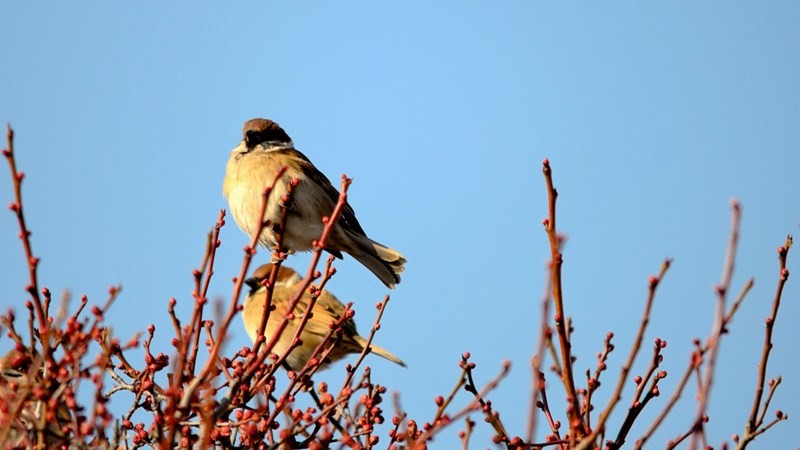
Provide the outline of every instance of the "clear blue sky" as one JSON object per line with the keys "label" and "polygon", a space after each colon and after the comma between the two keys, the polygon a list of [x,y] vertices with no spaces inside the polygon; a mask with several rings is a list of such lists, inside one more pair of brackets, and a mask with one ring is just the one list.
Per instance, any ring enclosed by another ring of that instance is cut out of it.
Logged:
{"label": "clear blue sky", "polygon": [[[506,357],[514,362],[512,374],[491,397],[513,434],[525,434],[530,380],[529,361],[535,345],[548,249],[541,223],[547,204],[539,163],[549,156],[560,193],[560,229],[568,234],[564,273],[569,315],[574,318],[578,373],[593,365],[607,330],[617,333],[617,349],[628,348],[645,298],[647,281],[667,256],[676,259],[659,295],[647,339],[667,338],[662,393],[670,393],[685,366],[693,337],[708,335],[729,227],[729,199],[737,197],[743,204],[742,238],[734,286],[755,276],[756,284],[724,340],[708,425],[713,445],[741,431],[750,408],[763,332],[777,277],[776,247],[798,230],[800,181],[800,5],[796,2],[682,2],[656,5],[591,3],[560,5],[530,2],[322,3],[301,6],[254,3],[199,4],[185,1],[139,5],[9,2],[0,16],[0,120],[16,127],[19,166],[28,173],[24,195],[42,282],[56,293],[67,289],[101,303],[109,285],[123,283],[124,292],[108,318],[122,338],[155,323],[168,353],[167,299],[176,297],[185,315],[191,303],[192,271],[201,261],[205,236],[225,202],[220,189],[227,159],[240,137],[242,121],[259,115],[277,120],[321,170],[334,180],[344,171],[355,179],[349,199],[370,236],[403,252],[409,261],[403,281],[395,292],[377,341],[407,361],[407,370],[373,359],[376,380],[401,393],[403,406],[420,422],[433,418],[435,395],[448,393],[457,376],[459,354],[469,350],[477,361],[481,383],[493,377]],[[800,393],[798,279],[787,283],[768,375],[785,377],[773,405],[794,416],[754,443],[760,449],[797,448]],[[347,258],[329,287],[344,301],[356,301],[357,321],[365,333],[386,290],[367,270]],[[21,309],[26,281],[14,216],[0,214],[0,307]],[[231,220],[222,233],[213,296],[229,298],[231,278],[239,269],[245,238]],[[667,430],[654,440],[655,447],[688,428],[694,393],[688,392]],[[457,440],[455,427],[436,440],[432,448],[452,448]],[[613,354],[602,400],[626,354]],[[10,180],[0,177],[0,200],[11,201]],[[476,448],[489,447],[487,426],[481,422]],[[237,322],[232,348],[250,344]],[[790,253],[789,270],[800,273],[800,248]],[[290,258],[290,266],[303,270],[308,256]],[[666,394],[653,403],[652,414],[666,402]],[[323,374],[340,380],[341,366]],[[651,415],[630,434],[638,438]],[[649,344],[635,372],[644,370]],[[619,425],[624,406],[609,426]]]}

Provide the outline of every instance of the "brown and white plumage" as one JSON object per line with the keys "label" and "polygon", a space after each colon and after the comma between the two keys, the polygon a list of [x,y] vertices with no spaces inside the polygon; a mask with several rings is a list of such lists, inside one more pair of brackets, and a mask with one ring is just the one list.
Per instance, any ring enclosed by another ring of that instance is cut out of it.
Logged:
{"label": "brown and white plumage", "polygon": [[[313,314],[300,335],[302,345],[292,350],[286,361],[291,369],[297,371],[303,368],[315,350],[330,330],[330,324],[341,318],[346,308],[330,291],[322,290],[312,310]],[[266,288],[260,283],[270,276],[273,266],[267,263],[258,268],[246,282],[252,288],[245,301],[242,315],[246,331],[252,340],[256,340],[266,297]],[[264,334],[266,338],[270,339],[288,310],[290,300],[296,293],[302,278],[294,270],[281,266],[273,291],[272,303],[275,307],[268,319]],[[354,321],[350,319],[343,324],[343,335],[329,355],[332,363],[350,354],[362,352],[367,341],[359,335]],[[294,311],[295,318],[290,320],[271,352],[281,355],[288,349],[300,323],[301,315],[308,305],[310,294],[306,291]],[[372,353],[405,367],[405,363],[390,352],[373,344],[370,349]]]}
{"label": "brown and white plumage", "polygon": [[[272,184],[278,171],[285,166],[287,170],[270,196],[265,217],[272,224],[263,230],[258,240],[261,244],[270,247],[276,246],[276,232],[274,226],[279,223],[282,214],[280,200],[287,192],[287,185],[291,179],[298,178],[301,182],[295,189],[288,213],[283,245],[287,250],[302,251],[312,250],[312,242],[320,237],[323,229],[322,218],[331,214],[339,197],[339,192],[325,175],[318,170],[304,154],[294,148],[292,141],[282,128],[273,121],[258,118],[245,122],[243,130],[243,139],[231,153],[227,166],[223,189],[235,221],[251,239],[258,231],[263,189]],[[368,238],[358,221],[352,208],[347,204],[343,209],[339,220],[327,242],[326,250],[340,258],[343,252],[348,253],[371,271],[388,287],[392,288],[399,282],[406,260],[400,253]]]}

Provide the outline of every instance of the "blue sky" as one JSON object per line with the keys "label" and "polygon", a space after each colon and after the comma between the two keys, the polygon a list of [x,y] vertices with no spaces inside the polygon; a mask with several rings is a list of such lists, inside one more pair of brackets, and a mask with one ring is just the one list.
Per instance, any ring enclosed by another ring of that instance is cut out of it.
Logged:
{"label": "blue sky", "polygon": [[[763,331],[777,277],[776,247],[798,229],[800,86],[800,4],[793,2],[682,2],[644,6],[620,2],[561,5],[531,2],[323,3],[308,5],[245,3],[197,4],[183,1],[126,5],[103,3],[9,4],[0,18],[0,121],[12,123],[17,132],[18,163],[27,173],[24,196],[42,283],[55,292],[70,290],[100,304],[109,285],[123,283],[123,294],[108,316],[118,335],[126,337],[152,323],[168,337],[167,299],[175,296],[186,315],[191,302],[191,270],[201,262],[205,236],[225,202],[220,190],[228,153],[239,142],[242,122],[258,115],[279,121],[304,153],[333,180],[344,172],[355,179],[349,198],[369,236],[405,253],[408,269],[391,302],[377,341],[407,361],[408,370],[372,359],[377,380],[401,394],[403,406],[420,422],[433,417],[435,395],[448,393],[457,376],[459,354],[471,351],[483,382],[494,376],[504,359],[513,360],[513,372],[491,397],[512,433],[525,435],[530,377],[528,366],[535,345],[548,249],[541,222],[547,210],[540,161],[549,156],[559,191],[560,229],[568,235],[564,273],[568,313],[574,320],[578,373],[593,365],[606,331],[616,332],[618,350],[629,347],[646,294],[647,279],[667,256],[676,259],[659,293],[647,339],[666,338],[664,393],[670,392],[685,366],[693,337],[708,335],[729,230],[731,197],[743,204],[742,236],[734,287],[755,276],[756,284],[724,340],[708,425],[713,445],[742,430],[750,407]],[[777,325],[768,375],[785,377],[773,405],[795,416],[758,439],[752,448],[796,448],[800,377],[793,346],[800,340],[797,280],[789,279]],[[343,301],[356,301],[357,321],[365,333],[386,288],[350,258],[344,260],[329,287]],[[0,216],[2,310],[23,302],[26,279],[14,216]],[[231,220],[223,230],[212,292],[217,298],[229,298],[231,277],[239,270],[245,238]],[[686,430],[694,405],[691,391],[655,446]],[[621,350],[611,358],[605,393],[626,355]],[[457,438],[454,428],[436,440],[433,448],[452,448]],[[243,330],[237,327],[231,348],[250,344]],[[10,180],[0,179],[0,199],[11,201]],[[291,267],[305,269],[307,254],[289,259]],[[489,446],[483,423],[475,447]],[[647,415],[631,435],[638,438],[651,417]],[[798,267],[796,249],[789,257],[790,272]],[[323,374],[340,380],[341,366]],[[642,373],[646,354],[633,371]]]}

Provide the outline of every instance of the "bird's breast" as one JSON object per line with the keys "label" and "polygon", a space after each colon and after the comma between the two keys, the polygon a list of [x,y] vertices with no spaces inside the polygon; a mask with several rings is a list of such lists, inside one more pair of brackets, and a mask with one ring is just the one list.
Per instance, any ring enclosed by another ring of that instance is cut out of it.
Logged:
{"label": "bird's breast", "polygon": [[252,152],[244,154],[232,155],[228,162],[225,179],[223,185],[223,192],[228,201],[231,213],[239,227],[252,238],[258,231],[260,227],[259,221],[263,200],[263,194],[266,187],[275,185],[274,189],[270,194],[264,219],[274,223],[280,219],[280,203],[279,199],[287,193],[287,183],[291,176],[291,169],[284,175],[283,179],[275,184],[275,179],[279,171],[285,164],[268,154],[260,152]]}

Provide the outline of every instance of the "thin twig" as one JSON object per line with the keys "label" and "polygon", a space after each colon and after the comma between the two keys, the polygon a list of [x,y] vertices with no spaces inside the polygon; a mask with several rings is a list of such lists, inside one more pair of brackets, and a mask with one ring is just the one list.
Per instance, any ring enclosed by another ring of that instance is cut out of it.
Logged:
{"label": "thin twig", "polygon": [[555,310],[555,319],[557,333],[561,350],[560,354],[563,372],[562,379],[567,395],[568,408],[567,413],[569,418],[571,439],[580,439],[587,433],[580,411],[580,406],[576,390],[573,371],[571,348],[567,329],[565,325],[564,304],[561,269],[562,271],[563,258],[561,251],[562,237],[558,235],[556,225],[556,201],[558,193],[553,184],[552,173],[549,160],[545,159],[543,163],[543,171],[546,183],[548,195],[548,217],[544,224],[549,239],[551,252],[552,287]]}
{"label": "thin twig", "polygon": [[698,348],[692,355],[685,371],[667,404],[642,437],[637,440],[633,449],[641,449],[656,430],[663,422],[679,399],[692,374],[702,361],[702,357],[697,353],[701,350]]}
{"label": "thin twig", "polygon": [[612,342],[614,335],[612,332],[608,332],[605,339],[603,351],[597,354],[598,362],[593,377],[588,369],[586,370],[587,380],[587,384],[584,410],[585,419],[588,429],[592,430],[591,421],[591,411],[593,410],[592,397],[593,393],[600,387],[600,379],[602,372],[607,371],[607,361],[610,354],[615,348]]}
{"label": "thin twig", "polygon": [[552,295],[552,274],[548,274],[546,282],[546,290],[541,302],[541,312],[540,335],[537,349],[531,362],[532,368],[531,380],[532,384],[532,389],[527,438],[527,442],[533,442],[535,436],[537,415],[537,403],[539,396],[539,390],[545,388],[544,384],[540,384],[539,375],[540,374],[548,339],[552,334],[552,330],[548,324],[548,318],[550,314],[550,307]]}
{"label": "thin twig", "polygon": [[731,231],[724,264],[721,281],[716,288],[717,297],[715,318],[710,337],[708,341],[709,349],[706,367],[698,397],[698,403],[694,421],[695,425],[693,428],[695,432],[690,441],[689,448],[693,450],[698,448],[697,437],[698,432],[704,432],[704,424],[707,419],[706,413],[713,385],[717,358],[719,353],[721,337],[725,330],[725,311],[727,296],[732,280],[738,243],[741,218],[741,206],[737,200],[731,201],[732,216]]}
{"label": "thin twig", "polygon": [[609,400],[609,402],[599,418],[597,423],[589,436],[582,440],[576,448],[580,450],[584,450],[593,446],[598,436],[605,431],[605,425],[614,408],[621,401],[621,394],[642,343],[645,331],[649,322],[657,288],[669,268],[671,264],[672,259],[666,259],[663,263],[658,275],[650,277],[649,284],[648,296],[636,337],[630,353],[626,361],[621,370],[621,374],[614,392]]}
{"label": "thin twig", "polygon": [[[343,175],[340,194],[337,203],[326,222],[319,240],[315,242],[315,247],[306,277],[299,283],[298,290],[290,301],[288,311],[293,311],[296,307],[303,294],[313,280],[316,269],[328,238],[337,224],[342,210],[347,201],[347,190],[352,180]],[[226,395],[215,409],[213,415],[215,421],[229,410],[231,400],[242,384],[248,384],[256,372],[261,366],[289,322],[285,316],[278,326],[265,347],[257,353],[253,352],[247,362],[244,374],[236,379]],[[243,264],[242,273],[238,279],[234,291],[234,299],[238,297],[245,271],[254,250],[252,250],[245,255],[246,262]],[[254,349],[257,348],[261,339],[257,339]],[[274,267],[271,276],[277,277]],[[230,312],[226,319],[233,317]],[[232,302],[232,311],[236,310]],[[271,280],[272,286],[275,280]],[[268,436],[271,436],[271,428]],[[267,286],[269,292],[271,288]]]}
{"label": "thin twig", "polygon": [[[784,245],[778,248],[779,266],[778,282],[775,295],[773,299],[771,314],[765,321],[765,334],[763,347],[758,369],[758,376],[753,403],[743,435],[737,445],[737,449],[744,449],[759,433],[759,427],[761,427],[774,391],[780,382],[780,377],[774,382],[770,383],[770,393],[762,408],[761,404],[766,376],[766,371],[771,350],[773,346],[772,339],[773,331],[781,301],[783,289],[789,276],[789,272],[786,266],[788,252],[793,243],[792,236],[787,236]],[[769,427],[778,422],[774,421]],[[760,407],[762,412],[759,416]]]}
{"label": "thin twig", "polygon": [[22,181],[24,177],[24,173],[17,170],[15,159],[14,146],[14,132],[9,123],[7,126],[7,138],[8,148],[3,150],[3,154],[6,158],[10,168],[14,190],[14,195],[15,199],[9,207],[15,214],[17,218],[20,231],[20,238],[22,242],[25,253],[29,276],[29,284],[26,289],[30,296],[36,310],[41,332],[44,332],[47,328],[47,317],[45,313],[39,292],[37,271],[39,259],[34,256],[30,239],[31,232],[27,228],[23,210],[23,206],[21,188]]}
{"label": "thin twig", "polygon": [[[643,378],[637,380],[638,384],[636,391],[629,408],[628,413],[613,443],[607,445],[608,450],[614,450],[622,448],[633,425],[641,412],[651,399],[661,394],[658,388],[658,382],[667,376],[667,371],[661,371],[656,374],[655,370],[659,367],[662,360],[661,350],[666,347],[666,342],[656,338],[653,354],[650,365],[646,374]],[[652,376],[649,388],[647,385]]]}
{"label": "thin twig", "polygon": [[[537,401],[537,405],[543,412],[552,432],[554,441],[555,440],[561,441],[560,430],[560,421],[555,420],[550,409],[546,390],[544,389],[545,385],[545,377],[543,372],[539,372],[539,379],[540,386],[539,395],[542,400]],[[549,436],[547,440],[551,440]]]}

